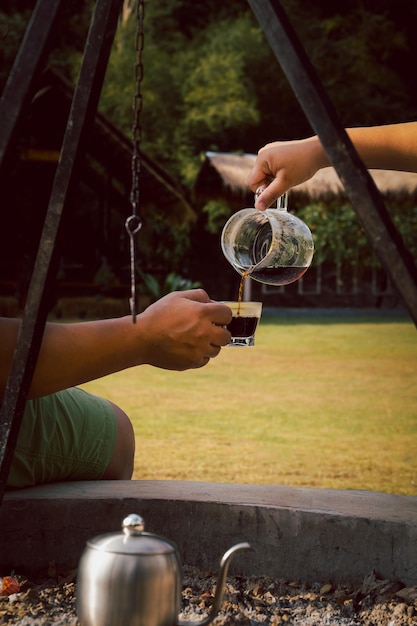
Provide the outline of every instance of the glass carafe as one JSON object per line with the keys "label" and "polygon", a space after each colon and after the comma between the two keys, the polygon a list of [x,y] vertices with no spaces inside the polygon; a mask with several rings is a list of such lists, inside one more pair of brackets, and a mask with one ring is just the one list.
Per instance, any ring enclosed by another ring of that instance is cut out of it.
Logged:
{"label": "glass carafe", "polygon": [[303,221],[287,211],[287,193],[278,199],[277,207],[261,211],[254,208],[245,208],[232,215],[224,226],[221,237],[221,244],[224,255],[237,272],[244,276],[249,276],[256,281],[271,285],[287,285],[297,280],[306,272],[312,261],[314,250],[313,238],[310,229]]}

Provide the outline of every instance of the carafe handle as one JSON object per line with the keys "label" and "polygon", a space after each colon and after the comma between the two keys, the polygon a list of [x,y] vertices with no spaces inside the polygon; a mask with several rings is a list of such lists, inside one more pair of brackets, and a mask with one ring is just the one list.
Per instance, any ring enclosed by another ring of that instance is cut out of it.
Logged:
{"label": "carafe handle", "polygon": [[[275,208],[283,211],[287,211],[288,207],[288,194],[286,191],[284,194],[278,197],[276,203],[276,207],[269,207],[271,208]],[[261,186],[256,190],[255,195],[255,203],[257,198],[266,188],[265,186]]]}
{"label": "carafe handle", "polygon": [[285,192],[282,196],[278,197],[276,204],[276,208],[283,211],[287,211],[288,207],[288,194]]}

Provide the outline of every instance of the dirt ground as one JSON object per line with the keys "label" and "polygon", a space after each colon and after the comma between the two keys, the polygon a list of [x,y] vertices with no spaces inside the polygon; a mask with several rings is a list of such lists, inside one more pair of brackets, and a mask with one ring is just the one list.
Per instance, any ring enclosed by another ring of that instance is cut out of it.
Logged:
{"label": "dirt ground", "polygon": [[[417,587],[406,587],[399,582],[379,579],[372,571],[359,586],[337,585],[324,581],[308,586],[301,583],[262,577],[245,578],[228,576],[222,610],[214,620],[214,626],[249,626],[263,623],[275,626],[283,625],[324,626],[408,626],[417,625]],[[30,581],[17,575],[21,586],[21,591],[8,597],[0,597],[0,624],[13,624],[17,626],[80,626],[76,614],[76,571],[60,576],[55,575],[41,581]],[[213,600],[217,576],[184,566],[181,620],[198,622],[208,615]]]}

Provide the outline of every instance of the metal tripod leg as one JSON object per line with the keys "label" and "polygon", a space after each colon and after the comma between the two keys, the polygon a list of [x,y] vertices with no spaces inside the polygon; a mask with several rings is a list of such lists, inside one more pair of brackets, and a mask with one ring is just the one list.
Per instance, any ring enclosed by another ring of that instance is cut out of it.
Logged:
{"label": "metal tripod leg", "polygon": [[367,236],[386,272],[402,298],[415,324],[417,325],[417,271],[413,261],[392,221],[372,178],[357,154],[350,140],[338,119],[336,113],[288,19],[278,0],[248,0],[267,38],[272,49],[315,132],[319,137],[330,160],[336,169]]}
{"label": "metal tripod leg", "polygon": [[0,118],[1,122],[0,143],[0,168],[2,164],[20,117],[30,95],[35,81],[43,66],[48,53],[54,25],[57,23],[64,0],[51,0],[47,2],[39,0],[34,10],[22,43],[3,91],[0,103]]}
{"label": "metal tripod leg", "polygon": [[[68,206],[76,177],[76,171],[83,154],[82,145],[95,114],[123,0],[99,0],[96,5],[86,43],[82,65],[69,116],[60,159],[58,164],[32,278],[30,285],[20,332],[0,412],[0,503],[3,497],[21,423],[27,396],[35,367],[45,325],[47,312],[44,305],[51,283],[54,278],[54,263],[59,243],[61,216]],[[50,0],[43,0],[44,4],[48,5]]]}

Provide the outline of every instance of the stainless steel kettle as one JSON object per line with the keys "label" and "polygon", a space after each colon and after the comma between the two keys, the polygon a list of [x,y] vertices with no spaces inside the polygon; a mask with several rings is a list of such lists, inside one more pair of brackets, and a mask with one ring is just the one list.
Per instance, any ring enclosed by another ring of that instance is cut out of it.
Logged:
{"label": "stainless steel kettle", "polygon": [[[123,532],[111,533],[100,535],[88,541],[80,560],[77,581],[77,615],[82,626],[185,626],[186,622],[178,621],[181,599],[181,565],[177,549],[174,543],[165,538],[145,532],[143,519],[134,513],[123,519]],[[198,622],[198,626],[210,624],[220,610],[228,568],[232,557],[239,552],[252,549],[248,543],[240,543],[229,549],[221,560],[214,602],[209,616]]]}

